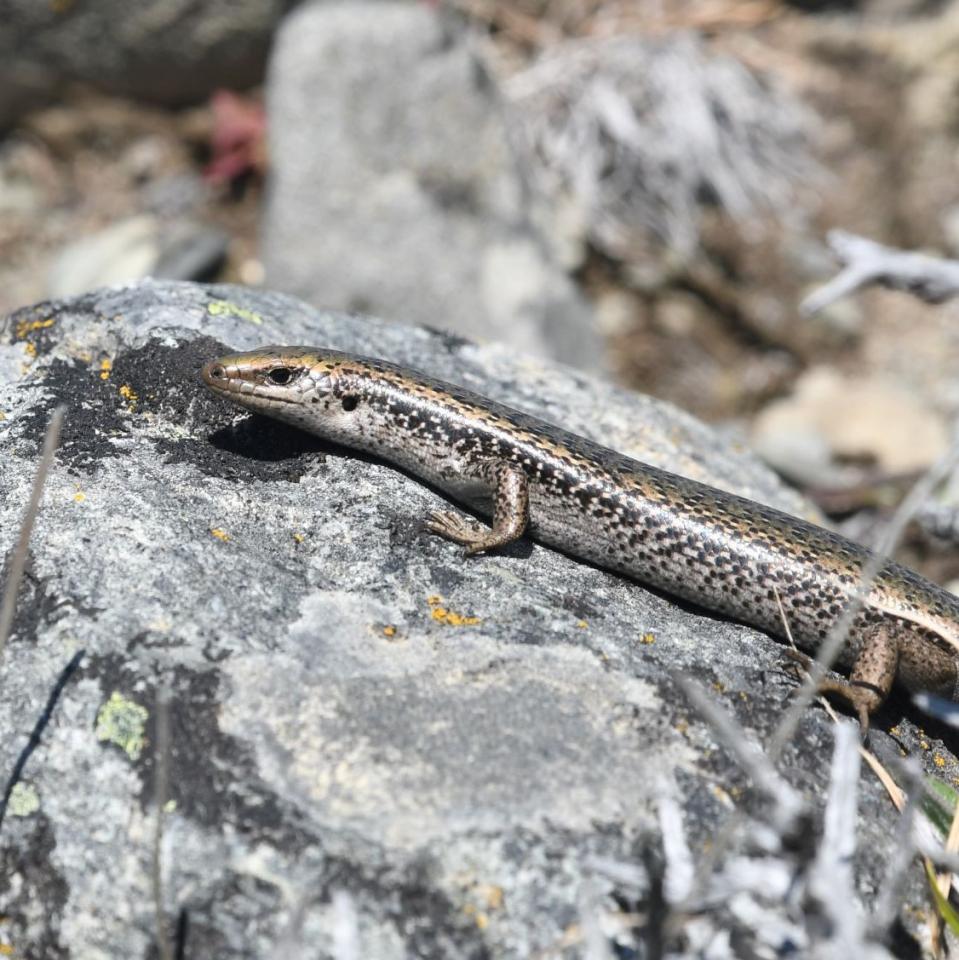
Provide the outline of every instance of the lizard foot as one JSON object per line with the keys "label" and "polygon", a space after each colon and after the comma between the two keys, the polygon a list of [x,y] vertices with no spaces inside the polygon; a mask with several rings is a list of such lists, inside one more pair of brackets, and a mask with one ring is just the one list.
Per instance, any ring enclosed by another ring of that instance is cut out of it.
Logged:
{"label": "lizard foot", "polygon": [[837,678],[826,678],[819,684],[818,693],[831,693],[843,698],[856,713],[859,720],[861,738],[865,740],[869,729],[871,713],[879,706],[882,701],[881,695],[869,685],[852,682]]}
{"label": "lizard foot", "polygon": [[[833,694],[845,700],[856,713],[861,729],[861,739],[865,739],[869,729],[871,711],[875,710],[881,702],[881,696],[871,685],[848,681],[842,677],[823,677],[817,688],[817,694]],[[785,648],[784,653],[788,658],[794,661],[797,677],[804,680],[814,662],[811,657],[793,648]]]}
{"label": "lizard foot", "polygon": [[466,556],[472,555],[485,549],[490,534],[489,530],[453,511],[433,511],[424,525],[425,529],[446,539],[467,547]]}

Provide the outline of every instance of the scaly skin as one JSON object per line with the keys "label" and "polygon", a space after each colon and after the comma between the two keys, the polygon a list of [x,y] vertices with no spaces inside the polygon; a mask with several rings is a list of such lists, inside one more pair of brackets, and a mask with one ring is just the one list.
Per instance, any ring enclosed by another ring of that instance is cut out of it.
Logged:
{"label": "scaly skin", "polygon": [[[382,361],[309,347],[266,347],[213,360],[201,372],[207,387],[243,407],[276,418],[349,447],[364,450],[407,469],[481,512],[494,513],[492,530],[451,511],[433,514],[427,529],[466,546],[468,555],[502,546],[528,532],[534,539],[783,637],[780,599],[796,645],[813,654],[855,592],[870,551],[836,534],[776,510],[634,460],[526,414],[460,388]],[[850,681],[828,680],[822,688],[843,695],[856,709],[864,728],[897,679],[909,690],[929,690],[957,701],[957,661],[959,657],[959,599],[903,566],[889,562],[882,567],[853,622],[840,663],[851,670]]]}

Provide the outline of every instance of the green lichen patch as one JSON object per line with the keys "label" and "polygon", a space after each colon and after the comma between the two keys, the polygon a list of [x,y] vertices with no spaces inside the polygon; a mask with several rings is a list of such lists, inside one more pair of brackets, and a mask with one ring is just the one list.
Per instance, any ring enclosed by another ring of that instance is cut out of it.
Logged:
{"label": "green lichen patch", "polygon": [[12,816],[27,817],[37,812],[40,807],[40,799],[37,789],[30,783],[18,782],[11,790],[7,809]]}
{"label": "green lichen patch", "polygon": [[96,725],[96,735],[98,740],[115,744],[123,750],[131,760],[137,760],[145,743],[145,727],[148,716],[147,709],[133,701],[125,698],[118,691],[114,691],[107,702],[102,705],[98,711]]}
{"label": "green lichen patch", "polygon": [[246,320],[257,325],[262,325],[263,321],[262,317],[255,312],[226,300],[212,300],[207,306],[208,313],[212,316],[218,316],[230,314]]}

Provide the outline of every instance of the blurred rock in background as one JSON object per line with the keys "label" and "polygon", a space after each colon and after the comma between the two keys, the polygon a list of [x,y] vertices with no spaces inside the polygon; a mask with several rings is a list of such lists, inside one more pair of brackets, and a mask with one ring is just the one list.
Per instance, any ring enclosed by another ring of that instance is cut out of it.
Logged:
{"label": "blurred rock in background", "polygon": [[603,347],[589,306],[557,262],[547,239],[530,221],[526,193],[508,137],[504,102],[459,19],[448,18],[427,5],[383,2],[372,17],[367,2],[310,4],[286,20],[276,40],[268,86],[272,168],[263,247],[267,285],[296,294],[317,305],[361,311],[443,328],[470,339],[503,341],[522,351],[593,369],[602,367]]}

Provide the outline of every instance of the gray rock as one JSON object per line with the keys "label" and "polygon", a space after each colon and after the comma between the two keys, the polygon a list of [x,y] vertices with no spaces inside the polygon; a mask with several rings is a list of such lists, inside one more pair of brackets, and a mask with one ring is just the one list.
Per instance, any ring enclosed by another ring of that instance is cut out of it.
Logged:
{"label": "gray rock", "polygon": [[[56,403],[70,409],[34,536],[12,636],[0,664],[0,768],[7,779],[68,660],[83,651],[9,800],[0,830],[0,939],[22,957],[157,957],[152,858],[158,758],[166,758],[168,810],[160,850],[163,913],[177,955],[196,957],[450,958],[580,956],[583,938],[604,952],[613,941],[630,957],[667,916],[656,892],[665,857],[669,896],[683,886],[681,827],[696,858],[735,805],[748,812],[745,839],[734,831],[726,887],[705,867],[708,899],[678,919],[665,956],[719,956],[731,930],[745,954],[774,955],[830,935],[803,899],[818,800],[791,843],[755,818],[781,823],[781,810],[747,788],[741,771],[676,688],[675,673],[696,676],[743,726],[746,743],[766,741],[791,690],[776,642],[754,630],[704,615],[611,574],[526,542],[467,563],[456,546],[424,534],[420,521],[441,497],[406,475],[275,424],[240,414],[204,391],[196,376],[201,364],[221,351],[283,341],[324,344],[408,363],[529,410],[639,456],[792,510],[805,507],[753,459],[725,448],[707,428],[673,408],[559,368],[428,330],[316,310],[283,295],[237,288],[147,282],[20,310],[0,326],[0,551],[16,538],[46,421]],[[898,838],[892,808],[874,779],[863,779],[856,878],[859,897],[873,897]],[[785,757],[784,774],[808,798],[823,796],[831,732],[822,712],[810,709]],[[169,695],[170,748],[158,755],[158,699]],[[660,823],[671,838],[660,855]],[[917,870],[910,903],[922,894]]]}
{"label": "gray rock", "polygon": [[49,100],[70,80],[90,83],[105,91],[165,103],[197,102],[218,88],[240,89],[260,82],[274,26],[297,0],[206,0],[201,3],[184,3],[179,0],[133,0],[126,2],[100,0],[96,3],[36,3],[31,0],[0,0],[0,128],[32,107]]}
{"label": "gray rock", "polygon": [[424,4],[382,3],[372,16],[366,2],[343,2],[305,6],[284,21],[272,55],[268,86],[270,129],[271,187],[265,225],[264,258],[268,286],[291,292],[323,307],[379,313],[397,320],[443,328],[474,339],[503,341],[521,350],[596,370],[602,366],[602,345],[588,307],[527,217],[521,180],[509,144],[499,97],[456,23]]}

